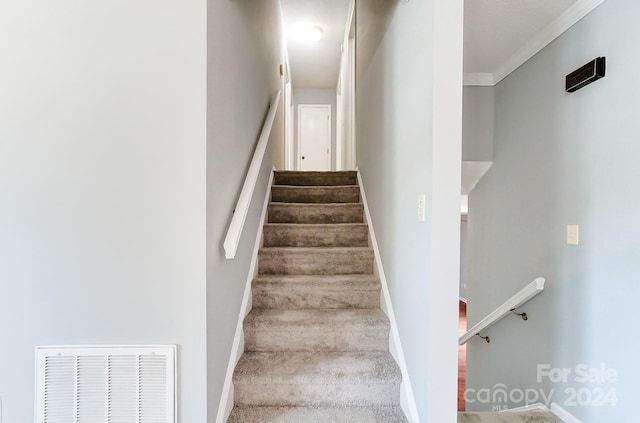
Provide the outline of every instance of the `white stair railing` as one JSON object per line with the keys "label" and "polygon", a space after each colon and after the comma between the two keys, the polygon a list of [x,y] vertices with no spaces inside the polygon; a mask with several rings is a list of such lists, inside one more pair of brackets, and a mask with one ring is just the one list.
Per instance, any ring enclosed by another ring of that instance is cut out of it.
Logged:
{"label": "white stair railing", "polygon": [[226,259],[234,259],[236,254],[242,232],[262,164],[279,104],[282,91],[278,91],[272,101],[257,144],[239,197],[223,244],[225,252]]}
{"label": "white stair railing", "polygon": [[[538,277],[532,282],[493,311],[475,325],[459,338],[459,345],[462,345],[469,341],[473,336],[479,335],[488,342],[490,342],[489,337],[480,335],[482,331],[490,327],[502,319],[507,315],[513,312],[519,307],[540,293],[544,290],[545,278]],[[528,319],[526,313],[518,313],[524,320]]]}

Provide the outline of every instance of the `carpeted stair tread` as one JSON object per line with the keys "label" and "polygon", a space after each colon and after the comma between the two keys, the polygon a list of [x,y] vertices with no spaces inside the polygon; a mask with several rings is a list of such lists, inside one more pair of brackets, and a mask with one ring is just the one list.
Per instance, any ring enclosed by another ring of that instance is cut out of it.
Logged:
{"label": "carpeted stair tread", "polygon": [[289,223],[312,224],[364,223],[364,209],[362,203],[283,203],[272,203],[268,204],[268,223]]}
{"label": "carpeted stair tread", "polygon": [[356,308],[379,308],[381,286],[378,278],[373,275],[328,275],[324,276],[312,275],[258,275],[253,283],[253,308],[274,308],[299,309],[316,308],[333,309]]}
{"label": "carpeted stair tread", "polygon": [[253,309],[244,320],[245,344],[245,351],[388,351],[389,323],[387,316],[379,309],[341,310],[310,309],[305,310]]}
{"label": "carpeted stair tread", "polygon": [[270,223],[264,225],[264,247],[281,247],[285,246],[294,247],[339,247],[343,246],[366,247],[368,244],[368,228],[366,224],[362,223],[338,224],[298,224]]}
{"label": "carpeted stair tread", "polygon": [[360,203],[360,193],[358,185],[340,186],[313,186],[307,187],[283,185],[273,185],[271,192],[271,202],[298,203]]}
{"label": "carpeted stair tread", "polygon": [[401,383],[401,377],[399,369],[389,352],[282,352],[247,352],[239,360],[234,376],[234,383],[331,383],[357,381],[374,384],[389,383]]}
{"label": "carpeted stair tread", "polygon": [[346,290],[364,288],[379,290],[380,286],[380,282],[377,276],[373,275],[257,275],[254,281],[255,283],[274,284],[286,284],[323,286],[328,284],[337,288],[342,288]]}
{"label": "carpeted stair tread", "polygon": [[307,247],[272,247],[260,249],[258,258],[259,264],[259,274],[308,275],[354,274],[373,274],[373,249],[364,247],[333,247],[329,248]]}
{"label": "carpeted stair tread", "polygon": [[399,405],[401,376],[397,365],[388,352],[288,352],[245,352],[238,362],[234,375],[235,402],[237,406],[358,406],[381,405]]}
{"label": "carpeted stair tread", "polygon": [[356,172],[316,172],[276,171],[266,223],[263,228],[263,245],[258,254],[258,270],[253,282],[251,308],[243,323],[244,352],[236,365],[233,377],[234,407],[228,421],[232,423],[374,423],[407,423],[400,405],[401,371],[389,351],[390,322],[380,307],[381,282],[374,272],[374,252],[369,246],[369,235]]}
{"label": "carpeted stair tread", "polygon": [[470,412],[458,413],[458,423],[563,423],[563,421],[550,412],[538,411],[532,411],[528,412],[484,412],[472,413]]}
{"label": "carpeted stair tread", "polygon": [[263,407],[251,407],[235,408],[228,421],[230,423],[408,423],[401,409],[396,406],[379,406],[377,407]]}
{"label": "carpeted stair tread", "polygon": [[353,171],[321,172],[293,171],[276,171],[274,175],[274,185],[281,185],[306,186],[316,186],[357,185],[357,172]]}

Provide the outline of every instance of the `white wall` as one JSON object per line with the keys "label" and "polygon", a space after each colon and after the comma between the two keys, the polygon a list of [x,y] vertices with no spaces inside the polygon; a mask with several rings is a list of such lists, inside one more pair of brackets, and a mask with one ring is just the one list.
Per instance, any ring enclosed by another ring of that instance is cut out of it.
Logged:
{"label": "white wall", "polygon": [[[381,0],[357,1],[357,161],[361,171],[397,321],[421,422],[450,422],[456,420],[458,299],[459,291],[461,133],[462,111],[462,1],[436,0],[404,3]],[[417,223],[417,199],[419,194],[427,194],[427,222]]]}
{"label": "white wall", "polygon": [[[493,166],[470,195],[468,229],[470,246],[469,324],[473,323],[537,276],[547,277],[547,290],[523,307],[530,319],[525,323],[516,318],[505,319],[489,331],[491,345],[473,339],[468,345],[468,388],[491,388],[497,383],[504,383],[511,389],[544,389],[547,394],[553,389],[553,399],[585,423],[637,421],[638,368],[637,352],[640,347],[635,328],[640,268],[640,202],[638,195],[640,136],[637,101],[640,87],[633,82],[640,64],[637,18],[640,14],[640,3],[632,0],[608,0],[495,87],[495,157]],[[601,55],[607,56],[607,77],[571,94],[564,93],[565,75]],[[617,371],[617,380],[606,384],[576,381],[575,367],[582,364],[599,369],[601,365]],[[536,382],[538,363],[572,370],[565,383]],[[566,246],[567,224],[580,224],[580,246]],[[608,393],[613,388],[619,402],[600,406],[588,399],[604,399],[598,392]],[[580,390],[579,406],[571,406],[568,389]],[[473,409],[490,408],[493,404],[475,404]]]}
{"label": "white wall", "polygon": [[299,154],[297,149],[298,143],[298,106],[301,104],[327,104],[331,105],[331,169],[336,169],[336,158],[335,154],[336,150],[336,113],[337,109],[336,102],[336,89],[320,89],[300,88],[294,87],[293,93],[294,107],[294,128],[295,146],[294,163],[297,163],[297,159]]}
{"label": "white wall", "polygon": [[282,99],[274,124],[270,144],[254,195],[235,260],[225,260],[222,244],[271,100],[277,91],[283,89],[278,67],[283,61],[283,40],[280,23],[280,2],[276,0],[244,0],[228,1],[210,0],[208,12],[209,19],[208,50],[209,67],[208,73],[207,200],[207,307],[209,416],[215,416],[218,408],[245,285],[257,232],[261,210],[273,161],[277,168],[284,168],[284,116]]}
{"label": "white wall", "polygon": [[0,249],[0,392],[4,422],[33,422],[34,396],[34,345],[43,344],[179,344],[180,416],[182,422],[206,421],[205,267],[206,69],[206,4],[204,0],[189,2],[158,2],[146,0],[94,2],[31,0],[5,0],[0,15]]}

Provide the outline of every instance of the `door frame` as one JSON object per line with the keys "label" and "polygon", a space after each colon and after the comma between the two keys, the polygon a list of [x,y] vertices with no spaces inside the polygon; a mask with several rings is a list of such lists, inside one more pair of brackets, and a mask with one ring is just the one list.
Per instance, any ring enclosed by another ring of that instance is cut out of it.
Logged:
{"label": "door frame", "polygon": [[355,0],[351,0],[348,17],[344,31],[340,64],[339,77],[337,85],[336,142],[335,156],[336,160],[336,170],[356,170],[356,146],[355,103],[356,99],[355,92],[355,38],[356,34],[355,27]]}
{"label": "door frame", "polygon": [[327,169],[332,170],[331,164],[332,146],[332,108],[332,104],[298,104],[297,129],[296,149],[297,153],[296,162],[296,169],[301,171],[301,145],[302,147],[301,135],[302,127],[301,122],[302,114],[301,112],[303,108],[317,108],[328,109],[329,138],[327,146],[328,151],[327,158],[328,164]]}
{"label": "door frame", "polygon": [[293,170],[294,166],[294,121],[293,123],[294,115],[292,89],[292,85],[290,81],[285,83],[284,90],[284,104],[285,138],[285,170]]}
{"label": "door frame", "polygon": [[282,68],[284,102],[283,100],[284,111],[283,115],[284,121],[284,170],[293,170],[294,168],[295,147],[294,128],[295,123],[294,110],[293,88],[287,47],[285,42],[283,48],[284,62]]}
{"label": "door frame", "polygon": [[355,23],[352,19],[351,25],[350,34],[348,41],[348,51],[349,55],[348,60],[348,69],[350,82],[349,87],[349,95],[348,110],[345,112],[348,114],[349,126],[348,130],[347,147],[350,152],[349,157],[349,161],[344,168],[351,170],[355,170],[357,166],[356,128],[356,53],[355,30]]}

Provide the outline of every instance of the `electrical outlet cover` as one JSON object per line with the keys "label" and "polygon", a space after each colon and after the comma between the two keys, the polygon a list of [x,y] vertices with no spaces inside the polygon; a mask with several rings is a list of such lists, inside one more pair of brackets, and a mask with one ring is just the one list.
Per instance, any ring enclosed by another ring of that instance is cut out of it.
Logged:
{"label": "electrical outlet cover", "polygon": [[570,245],[575,245],[575,246],[579,245],[579,225],[567,225],[567,244]]}

